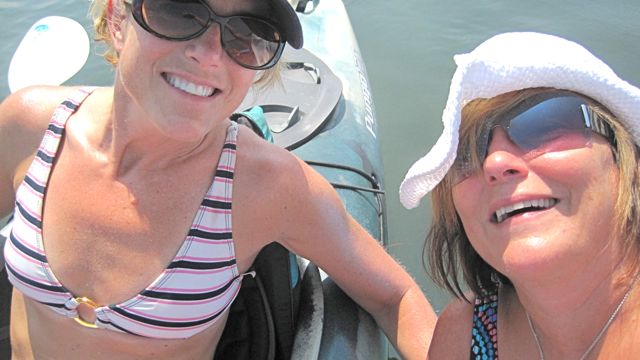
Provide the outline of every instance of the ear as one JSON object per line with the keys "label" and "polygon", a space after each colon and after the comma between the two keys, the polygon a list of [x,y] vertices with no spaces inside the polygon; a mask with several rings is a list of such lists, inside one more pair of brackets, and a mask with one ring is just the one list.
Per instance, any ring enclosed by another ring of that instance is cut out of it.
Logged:
{"label": "ear", "polygon": [[127,17],[125,11],[126,11],[125,7],[122,3],[118,2],[120,6],[113,6],[108,17],[107,21],[113,45],[115,49],[119,54],[124,45],[125,39],[125,33],[127,26]]}

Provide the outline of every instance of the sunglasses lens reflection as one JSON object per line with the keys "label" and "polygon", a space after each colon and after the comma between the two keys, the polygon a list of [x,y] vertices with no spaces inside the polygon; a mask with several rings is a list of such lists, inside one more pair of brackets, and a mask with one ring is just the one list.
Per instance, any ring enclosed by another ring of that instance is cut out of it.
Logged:
{"label": "sunglasses lens reflection", "polygon": [[190,1],[166,0],[143,1],[143,17],[148,26],[155,31],[167,37],[177,39],[186,38],[194,35],[203,30],[207,25],[209,18],[209,12],[202,2],[192,0]]}
{"label": "sunglasses lens reflection", "polygon": [[200,0],[142,0],[136,3],[140,5],[139,14],[136,20],[143,23],[150,31],[163,38],[174,40],[189,40],[201,35],[213,24],[218,24],[221,28],[221,44],[229,56],[240,65],[254,69],[268,68],[274,64],[277,56],[284,46],[281,35],[275,26],[264,20],[248,16],[234,16],[226,17],[218,16],[211,10],[207,4]]}
{"label": "sunglasses lens reflection", "polygon": [[559,98],[553,98],[538,104],[513,118],[508,126],[508,133],[511,140],[521,149],[525,151],[531,151],[557,138],[565,136],[570,133],[579,132],[583,132],[586,128],[581,106],[585,102],[580,99],[571,97],[563,97]]}
{"label": "sunglasses lens reflection", "polygon": [[[555,151],[583,147],[590,141],[592,131],[588,131],[592,121],[583,110],[587,105],[584,99],[570,95],[559,95],[549,98],[547,93],[542,101],[538,100],[526,101],[507,111],[496,120],[483,125],[484,128],[477,140],[476,151],[478,162],[482,162],[486,158],[489,145],[492,139],[492,134],[496,127],[501,127],[505,129],[510,141],[525,153],[534,153],[538,156],[550,151]],[[481,164],[472,164],[473,158],[470,145],[461,143],[452,170],[454,184],[458,183],[479,171]],[[555,141],[559,139],[563,141]]]}

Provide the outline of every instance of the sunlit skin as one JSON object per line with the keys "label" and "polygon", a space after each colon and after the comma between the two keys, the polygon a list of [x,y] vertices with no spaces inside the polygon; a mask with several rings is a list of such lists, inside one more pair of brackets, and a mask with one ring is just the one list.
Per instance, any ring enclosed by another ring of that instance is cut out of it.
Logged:
{"label": "sunlit skin", "polygon": [[[162,136],[197,145],[212,128],[226,125],[223,120],[238,107],[254,80],[256,72],[239,66],[227,55],[220,43],[220,27],[214,23],[202,36],[190,41],[169,41],[158,38],[142,29],[129,15],[124,30],[115,33],[114,44],[120,55],[116,82],[115,93],[131,98],[134,103],[114,110],[118,112],[133,112],[143,120],[149,119],[150,131],[158,131]],[[168,77],[177,77],[198,85],[216,89],[212,96],[206,97],[192,95],[169,84]],[[251,2],[246,0],[238,2],[209,2],[215,12],[225,14],[251,12]],[[137,121],[135,125],[144,126],[147,122]]]}
{"label": "sunlit skin", "polygon": [[[580,140],[582,134],[567,135],[544,145],[546,153],[529,160],[530,154],[524,153],[508,139],[503,129],[496,128],[482,171],[454,186],[452,191],[455,206],[464,226],[465,231],[476,251],[492,266],[516,283],[520,280],[533,281],[545,277],[545,271],[561,274],[588,274],[593,262],[613,244],[610,240],[618,177],[618,172],[610,147],[604,138],[595,135],[588,146],[573,148],[569,144]],[[522,213],[497,223],[491,219],[498,208],[521,201],[534,199],[554,199],[558,202],[549,209]],[[554,148],[569,149],[553,152]]]}
{"label": "sunlit skin", "polygon": [[[115,304],[131,298],[155,280],[174,257],[211,182],[229,123],[228,116],[238,107],[257,74],[236,64],[222,49],[217,25],[196,39],[181,42],[161,40],[142,30],[128,12],[123,22],[115,22],[111,34],[120,56],[113,88],[97,88],[69,120],[44,200],[43,239],[49,264],[57,278],[72,294],[89,297],[98,304]],[[320,175],[287,151],[256,137],[248,128],[239,129],[236,168],[233,186],[233,238],[239,273],[247,272],[261,248],[274,241],[319,265],[364,309],[370,312],[404,357],[411,359],[425,358],[436,317],[418,285],[346,211],[335,191]],[[13,290],[11,339],[14,359],[174,359],[211,359],[225,324],[226,314],[201,333],[187,339],[161,340],[86,328]],[[0,105],[0,215],[9,214],[15,205],[15,193],[35,155],[54,108],[77,89],[60,87],[34,87],[13,94]],[[258,13],[260,1],[209,1],[217,14]],[[195,96],[170,83],[177,78],[214,90],[212,97]],[[89,321],[93,320],[91,310],[78,310]]]}
{"label": "sunlit skin", "polygon": [[[591,343],[629,286],[628,265],[620,248],[621,242],[614,235],[614,205],[616,201],[619,175],[611,147],[603,137],[595,135],[583,146],[574,146],[584,140],[581,134],[567,135],[545,144],[534,152],[524,152],[510,141],[502,128],[496,128],[493,134],[487,156],[478,172],[453,187],[452,192],[454,204],[470,242],[483,259],[512,282],[513,288],[504,286],[499,296],[498,337],[500,357],[510,359],[539,359],[539,353],[526,319],[525,310],[529,313],[537,329],[547,359],[580,358]],[[473,305],[461,300],[454,300],[441,312],[430,355],[438,359],[444,354],[453,359],[468,359],[470,342]],[[634,349],[638,334],[637,319],[627,308],[623,309],[605,337],[598,344],[600,353],[611,355]],[[553,199],[553,206],[543,210],[521,212],[498,223],[494,215],[496,209],[522,201],[535,199]],[[639,295],[632,292],[628,302],[637,304]]]}
{"label": "sunlit skin", "polygon": [[[61,152],[47,192],[43,229],[48,258],[54,272],[64,285],[75,294],[87,294],[98,303],[111,304],[127,300],[154,280],[174,255],[195,210],[189,204],[203,195],[210,178],[206,175],[218,154],[228,123],[225,119],[240,103],[253,81],[255,73],[236,64],[222,50],[219,40],[219,27],[213,26],[202,36],[187,42],[163,41],[144,31],[129,16],[112,35],[121,57],[115,80],[115,89],[99,89],[67,124],[65,151]],[[160,355],[199,358],[213,351],[226,317],[203,332],[186,341],[147,339],[115,333],[108,335],[82,328],[14,291],[12,323],[24,325],[12,328],[14,354],[17,358],[82,357],[90,350],[93,357],[111,356],[113,349],[121,349],[121,359],[129,353],[132,358]],[[214,96],[207,98],[194,96],[172,86],[166,81],[166,73],[191,82],[216,88]],[[185,216],[170,219],[153,208],[163,207],[162,202],[149,200],[150,193],[160,194]],[[220,12],[250,11],[251,1],[209,3]],[[203,169],[199,181],[183,182],[164,175],[163,169],[196,175],[190,166]],[[126,243],[112,242],[107,251],[98,251],[86,242],[87,236],[97,242],[102,238],[127,239]],[[92,321],[92,313],[82,306],[78,311]],[[149,243],[150,238],[163,239],[164,246]],[[108,99],[118,93],[112,110]],[[54,331],[60,335],[55,339],[44,334]],[[109,218],[108,226],[95,220]],[[110,201],[104,201],[104,193],[110,194]],[[67,242],[53,241],[64,236]],[[143,175],[143,184],[135,179]],[[90,114],[84,110],[93,108]]]}

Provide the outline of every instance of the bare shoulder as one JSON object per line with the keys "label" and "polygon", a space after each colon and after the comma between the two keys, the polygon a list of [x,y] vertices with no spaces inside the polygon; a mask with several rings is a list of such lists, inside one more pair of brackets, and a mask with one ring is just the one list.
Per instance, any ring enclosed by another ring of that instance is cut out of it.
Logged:
{"label": "bare shoulder", "polygon": [[38,145],[48,125],[51,116],[55,108],[59,104],[75,90],[73,88],[46,86],[40,86],[26,88],[10,95],[0,104],[0,153],[2,157],[2,165],[10,164],[16,161],[20,161],[34,152]]}
{"label": "bare shoulder", "polygon": [[436,325],[434,335],[429,352],[429,359],[468,359],[470,352],[472,321],[474,305],[462,299],[453,299],[445,308],[439,316]]}
{"label": "bare shoulder", "polygon": [[10,152],[14,154],[24,147],[32,150],[33,146],[38,144],[53,112],[57,105],[70,95],[74,88],[46,86],[39,86],[26,88],[9,95],[0,105],[0,149],[3,153],[7,153],[3,150],[13,150]]}
{"label": "bare shoulder", "polygon": [[22,89],[6,97],[0,105],[2,112],[0,112],[0,120],[2,125],[20,120],[20,123],[26,126],[36,125],[39,115],[46,114],[47,119],[58,104],[59,104],[73,92],[77,88],[54,86],[34,86]]}
{"label": "bare shoulder", "polygon": [[283,201],[301,196],[305,197],[309,196],[310,192],[332,190],[331,186],[325,182],[324,178],[303,161],[292,153],[276,145],[261,140],[247,129],[241,128],[241,133],[238,140],[238,164],[239,180],[252,185],[255,191],[259,190],[277,195]]}
{"label": "bare shoulder", "polygon": [[[246,127],[240,126],[238,141],[238,149],[237,153],[238,161],[238,171],[242,172],[242,176],[251,180],[260,179],[259,183],[264,186],[268,186],[275,182],[283,181],[291,177],[283,175],[294,167],[297,161],[295,156],[287,150],[263,140]],[[265,171],[270,171],[266,177]]]}
{"label": "bare shoulder", "polygon": [[22,180],[26,167],[35,153],[41,141],[55,107],[67,97],[75,89],[71,88],[44,86],[26,88],[16,92],[4,99],[0,105],[0,193],[2,197],[0,201],[0,215],[3,215],[12,209],[13,190],[18,182]]}
{"label": "bare shoulder", "polygon": [[[329,183],[319,174],[303,161],[285,149],[261,140],[247,129],[242,128],[238,140],[238,158],[236,177],[234,183],[234,207],[234,212],[243,217],[250,216],[253,224],[260,224],[261,233],[269,234],[269,241],[281,240],[289,236],[285,233],[295,230],[301,223],[299,218],[319,220],[323,218],[312,214],[331,208],[329,213],[344,213],[339,198]],[[313,224],[307,223],[311,228]]]}

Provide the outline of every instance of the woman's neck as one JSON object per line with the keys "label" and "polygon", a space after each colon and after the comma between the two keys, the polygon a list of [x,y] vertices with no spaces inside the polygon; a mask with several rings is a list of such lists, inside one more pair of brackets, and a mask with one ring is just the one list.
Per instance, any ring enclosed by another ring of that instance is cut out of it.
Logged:
{"label": "woman's neck", "polygon": [[[640,294],[632,288],[637,272],[632,270],[631,261],[622,260],[616,266],[608,267],[601,263],[596,262],[582,272],[558,277],[547,282],[540,281],[533,283],[514,283],[514,309],[520,308],[519,322],[526,321],[528,313],[532,324],[529,335],[533,338],[538,337],[546,359],[555,358],[580,358],[593,342],[597,339],[598,335],[605,326],[618,326],[616,316],[635,310],[635,306],[624,306],[626,302],[633,303],[640,299]],[[621,304],[618,314],[614,314],[616,308]]]}
{"label": "woman's neck", "polygon": [[138,108],[130,98],[115,98],[113,88],[101,91],[97,100],[100,104],[96,115],[92,114],[93,119],[91,128],[84,131],[88,149],[93,152],[106,163],[112,166],[114,176],[123,176],[134,169],[147,171],[148,170],[166,168],[206,153],[208,149],[220,148],[226,135],[226,129],[229,125],[229,121],[220,121],[215,124],[216,128],[191,139],[183,139],[172,137],[162,133],[144,110]]}

